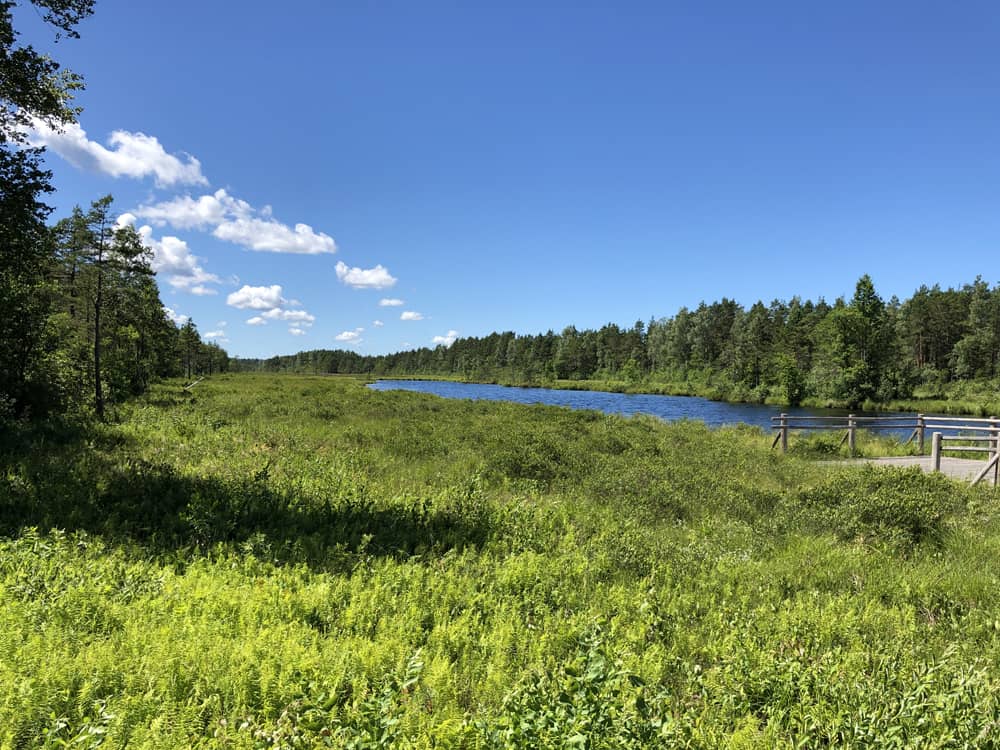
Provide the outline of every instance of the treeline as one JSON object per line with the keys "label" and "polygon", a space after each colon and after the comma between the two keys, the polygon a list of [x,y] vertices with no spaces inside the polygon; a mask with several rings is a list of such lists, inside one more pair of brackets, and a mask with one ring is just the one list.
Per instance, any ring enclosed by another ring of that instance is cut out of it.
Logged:
{"label": "treeline", "polygon": [[4,326],[0,351],[0,417],[40,416],[53,413],[91,411],[103,417],[105,405],[142,392],[157,378],[227,370],[229,356],[216,344],[202,340],[192,320],[179,327],[170,320],[161,301],[151,265],[151,253],[131,226],[115,226],[110,195],[94,202],[87,211],[76,207],[70,216],[49,227],[45,223],[49,210],[35,197],[47,174],[39,168],[37,152],[0,150],[0,164],[17,167],[3,171],[4,188],[21,185],[23,199],[31,211],[20,210],[8,192],[0,203],[0,237],[5,251],[0,266],[0,325]]}
{"label": "treeline", "polygon": [[[70,105],[73,92],[83,87],[81,78],[29,46],[18,46],[11,12],[16,3],[0,2],[0,420],[57,413],[91,411],[102,417],[106,404],[141,392],[156,378],[185,373],[189,376],[227,368],[228,355],[216,345],[202,341],[191,320],[179,329],[169,318],[161,302],[151,266],[151,254],[133,228],[115,226],[110,195],[94,202],[86,212],[79,208],[54,226],[47,225],[52,210],[43,200],[52,191],[51,173],[43,168],[43,149],[28,147],[26,133],[37,120],[57,128],[74,121],[78,110]],[[92,12],[94,0],[31,0],[40,17],[53,28],[55,37],[77,38],[76,25]]]}
{"label": "treeline", "polygon": [[381,356],[364,356],[345,350],[316,350],[262,360],[238,359],[232,363],[235,369],[277,372],[344,373],[397,376],[455,376],[471,380],[534,384],[563,380],[611,380],[637,384],[691,384],[722,399],[762,402],[768,399],[796,405],[809,398],[854,405],[910,397],[918,385],[940,388],[952,381],[995,377],[1000,369],[1000,290],[979,278],[959,289],[921,286],[907,301],[881,299],[867,274],[858,281],[852,298],[813,302],[794,297],[789,301],[757,302],[748,309],[729,299],[679,310],[674,316],[636,323],[630,328],[609,324],[597,330],[566,329],[532,336],[508,332],[458,339],[449,347],[424,348]]}

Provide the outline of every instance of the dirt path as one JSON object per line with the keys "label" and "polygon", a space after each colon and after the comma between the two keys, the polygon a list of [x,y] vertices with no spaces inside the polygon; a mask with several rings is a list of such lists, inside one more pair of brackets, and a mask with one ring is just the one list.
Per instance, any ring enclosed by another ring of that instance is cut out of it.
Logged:
{"label": "dirt path", "polygon": [[[941,462],[941,473],[952,478],[970,481],[982,470],[986,462],[982,460],[942,457]],[[909,467],[907,466],[919,466],[924,472],[932,472],[932,458],[928,456],[912,456],[910,457],[891,457],[872,459],[853,459],[839,463],[854,464],[872,463],[878,465]],[[992,477],[988,476],[982,481],[989,482]]]}

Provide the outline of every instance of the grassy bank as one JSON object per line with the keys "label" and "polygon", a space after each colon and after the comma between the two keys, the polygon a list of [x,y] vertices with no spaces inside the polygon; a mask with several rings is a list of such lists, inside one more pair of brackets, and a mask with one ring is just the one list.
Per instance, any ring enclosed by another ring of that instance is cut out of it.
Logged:
{"label": "grassy bank", "polygon": [[403,391],[372,392],[354,380],[313,377],[223,376],[202,382],[190,394],[169,383],[122,410],[113,425],[9,429],[3,433],[0,485],[0,747],[593,747],[992,746],[1000,728],[1000,583],[993,569],[1000,541],[994,493],[911,472],[832,468],[811,460],[808,448],[780,457],[756,429],[725,429],[500,403],[447,401]]}

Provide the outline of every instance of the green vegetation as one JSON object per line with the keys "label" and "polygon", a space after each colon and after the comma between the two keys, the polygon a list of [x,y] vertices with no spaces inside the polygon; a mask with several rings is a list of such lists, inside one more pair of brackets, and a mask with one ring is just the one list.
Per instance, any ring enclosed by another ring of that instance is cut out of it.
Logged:
{"label": "green vegetation", "polygon": [[401,391],[376,392],[349,378],[216,375],[189,392],[171,381],[116,409],[112,420],[85,428],[47,423],[13,425],[2,433],[0,479],[0,748],[53,747],[793,747],[994,747],[1000,732],[1000,584],[993,564],[1000,550],[995,492],[909,471],[843,468],[769,451],[767,437],[750,427],[709,431],[705,426],[491,402],[457,402]]}
{"label": "green vegetation", "polygon": [[1000,286],[991,288],[979,278],[960,289],[920,288],[906,301],[880,299],[869,276],[861,276],[851,300],[788,301],[758,302],[747,310],[731,299],[678,311],[674,317],[635,323],[630,329],[609,324],[598,330],[579,331],[573,327],[532,337],[508,332],[459,339],[452,344],[380,356],[362,356],[354,352],[319,350],[261,360],[242,359],[233,363],[237,370],[313,373],[350,373],[396,377],[427,376],[506,384],[699,396],[741,402],[875,408],[879,406],[917,411],[994,414],[1000,411]]}
{"label": "green vegetation", "polygon": [[[57,128],[72,122],[79,110],[70,106],[73,93],[82,87],[82,79],[30,46],[19,45],[13,19],[16,2],[0,2],[0,421],[58,414],[92,412],[102,418],[106,406],[143,392],[154,379],[186,372],[188,376],[226,369],[228,357],[217,345],[204,342],[189,319],[181,330],[169,319],[153,279],[152,254],[132,226],[116,226],[110,195],[95,201],[87,212],[78,208],[53,227],[45,225],[52,211],[42,200],[53,191],[50,173],[42,168],[43,149],[27,147],[26,130],[36,121]],[[76,26],[93,12],[93,0],[32,0],[33,9],[52,29],[54,38],[77,38]]]}
{"label": "green vegetation", "polygon": [[[52,126],[72,122],[81,78],[17,41],[12,2],[0,4],[0,748],[285,748],[996,747],[1000,733],[1000,585],[992,564],[1000,551],[996,492],[907,471],[843,468],[815,461],[840,450],[828,436],[803,438],[786,457],[771,451],[760,432],[488,402],[448,402],[413,393],[368,391],[361,379],[226,375],[227,353],[202,340],[191,320],[178,329],[162,305],[147,250],[133,228],[116,226],[108,196],[50,227],[44,196],[53,190],[39,150],[25,147],[25,127],[38,118]],[[851,300],[738,305],[729,299],[644,325],[523,337],[507,333],[378,358],[329,351],[238,363],[240,369],[441,376],[577,387],[653,390],[747,400],[870,402],[924,395],[996,414],[990,380],[1000,375],[1000,292],[980,280],[959,290],[921,289],[906,303],[883,302],[863,276]],[[56,35],[73,38],[93,0],[31,0]],[[216,374],[192,390],[162,378]]]}

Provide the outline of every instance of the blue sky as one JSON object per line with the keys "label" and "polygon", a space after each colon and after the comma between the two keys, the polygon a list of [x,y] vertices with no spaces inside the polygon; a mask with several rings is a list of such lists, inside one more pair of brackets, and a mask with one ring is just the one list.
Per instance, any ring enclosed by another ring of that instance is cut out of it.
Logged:
{"label": "blue sky", "polygon": [[155,249],[163,300],[175,314],[192,316],[203,334],[213,333],[233,355],[258,356],[340,346],[377,354],[505,329],[525,333],[646,320],[727,296],[748,305],[759,299],[850,295],[858,276],[869,272],[882,296],[908,297],[921,284],[962,285],[980,274],[992,284],[1000,279],[991,262],[1000,247],[1000,8],[993,2],[666,2],[644,3],[242,2],[98,0],[95,14],[80,27],[82,38],[56,44],[29,7],[17,15],[24,37],[87,78],[78,130],[36,133],[56,178],[55,218],[108,192]]}

